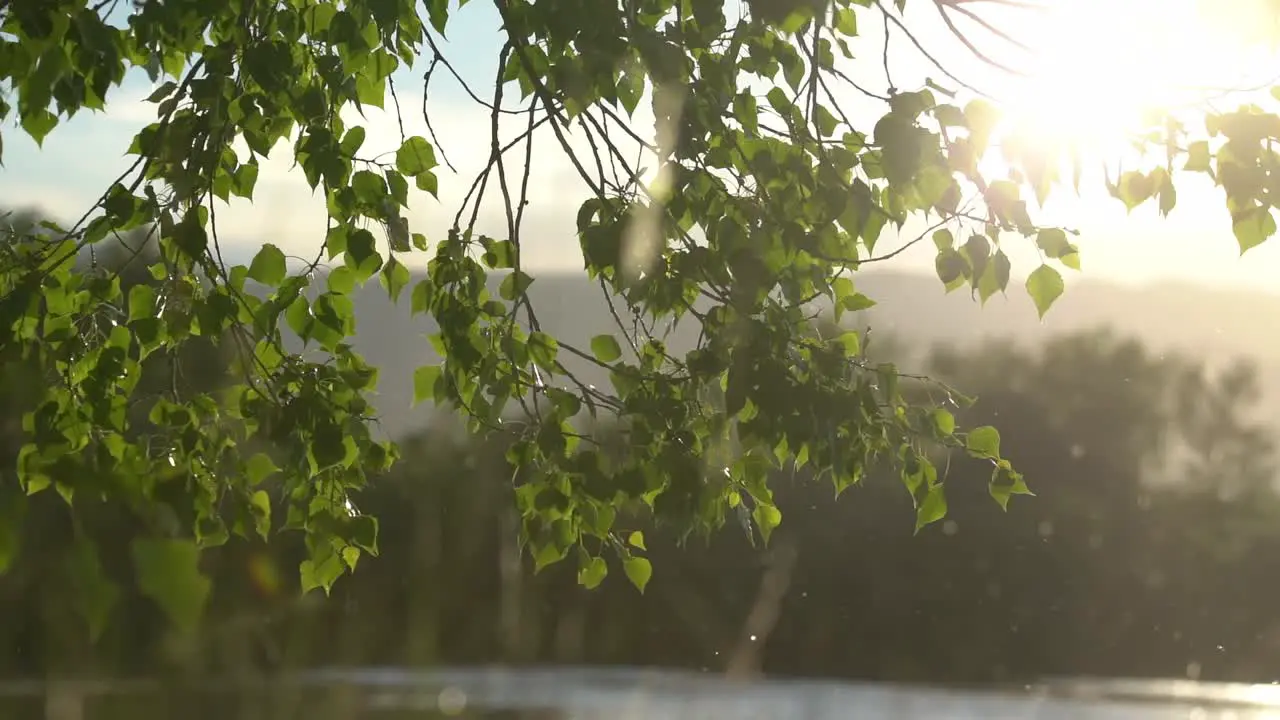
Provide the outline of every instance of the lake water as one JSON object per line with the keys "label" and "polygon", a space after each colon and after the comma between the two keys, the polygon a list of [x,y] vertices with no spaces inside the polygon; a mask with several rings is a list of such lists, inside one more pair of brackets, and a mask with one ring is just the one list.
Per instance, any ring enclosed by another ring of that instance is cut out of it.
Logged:
{"label": "lake water", "polygon": [[1161,681],[1064,681],[1004,690],[969,690],[826,681],[774,680],[750,683],[729,681],[718,676],[624,668],[468,669],[413,671],[393,669],[334,670],[240,684],[214,682],[182,687],[133,682],[105,682],[61,686],[51,697],[44,683],[0,683],[0,717],[27,717],[51,720],[205,720],[383,720],[417,718],[527,718],[567,720],[762,720],[779,718],[817,720],[1018,720],[1029,718],[1052,720],[1280,720],[1280,687]]}

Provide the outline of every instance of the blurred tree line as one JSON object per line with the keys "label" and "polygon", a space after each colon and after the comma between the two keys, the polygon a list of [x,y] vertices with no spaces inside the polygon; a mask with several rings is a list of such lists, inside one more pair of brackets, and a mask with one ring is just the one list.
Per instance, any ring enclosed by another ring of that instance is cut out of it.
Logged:
{"label": "blurred tree line", "polygon": [[[590,593],[577,586],[573,558],[536,574],[517,542],[520,522],[512,485],[520,482],[497,441],[475,441],[442,416],[432,429],[403,441],[404,460],[356,500],[381,521],[381,556],[367,559],[329,595],[300,595],[294,579],[304,547],[232,538],[205,559],[214,583],[209,611],[197,633],[180,635],[127,579],[130,534],[144,521],[132,511],[77,494],[71,501],[93,510],[73,526],[59,493],[22,498],[13,472],[30,384],[43,381],[18,357],[0,357],[0,580],[0,677],[162,673],[242,675],[321,665],[422,665],[440,663],[610,663],[905,681],[1016,682],[1057,675],[1180,676],[1267,682],[1280,655],[1280,625],[1272,606],[1280,573],[1280,507],[1274,487],[1277,457],[1272,429],[1252,418],[1259,396],[1253,369],[1246,362],[1212,372],[1191,358],[1153,354],[1135,342],[1101,331],[1060,337],[1034,349],[999,341],[968,349],[938,348],[923,360],[924,370],[979,398],[963,421],[998,425],[1009,458],[1026,474],[1037,497],[1016,497],[1005,514],[986,496],[989,467],[957,455],[948,465],[949,519],[912,537],[910,501],[894,477],[877,478],[835,497],[832,486],[795,471],[774,485],[785,520],[766,549],[749,532],[727,531],[707,540],[653,526],[643,511],[619,520],[649,549],[657,571],[643,596],[617,576]],[[223,378],[231,360],[213,342],[173,358],[156,358],[148,381],[207,390]],[[116,248],[95,261],[124,268],[122,283],[153,282],[131,252]],[[29,503],[22,526],[3,521],[5,511]]]}

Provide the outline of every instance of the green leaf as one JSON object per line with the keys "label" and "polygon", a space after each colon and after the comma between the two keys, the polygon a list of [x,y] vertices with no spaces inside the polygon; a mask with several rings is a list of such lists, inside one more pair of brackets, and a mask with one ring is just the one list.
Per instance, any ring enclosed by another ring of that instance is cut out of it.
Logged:
{"label": "green leaf", "polygon": [[448,0],[427,0],[426,4],[431,24],[434,29],[443,37],[445,34],[445,30],[448,18],[448,12],[449,4]]}
{"label": "green leaf", "polygon": [[416,315],[428,312],[430,308],[433,286],[430,280],[422,280],[415,284],[411,296],[411,314]]}
{"label": "green leaf", "polygon": [[535,573],[539,572],[547,567],[556,563],[564,559],[566,552],[564,549],[558,547],[553,543],[548,543],[538,546],[534,553],[535,569]]}
{"label": "green leaf", "polygon": [[433,196],[437,196],[438,192],[438,179],[434,173],[428,171],[420,174],[415,178],[415,184],[418,189],[429,193]]}
{"label": "green leaf", "polygon": [[1211,156],[1208,141],[1201,140],[1193,142],[1189,145],[1187,150],[1188,156],[1184,169],[1188,171],[1203,172],[1211,172]]}
{"label": "green leaf", "polygon": [[841,348],[845,356],[850,358],[859,356],[861,352],[861,339],[859,334],[853,331],[849,331],[843,333],[834,340]]}
{"label": "green leaf", "polygon": [[623,564],[625,575],[638,590],[643,593],[652,575],[652,567],[650,562],[647,558],[633,556],[625,559]]}
{"label": "green leaf", "polygon": [[248,482],[251,487],[259,485],[272,475],[281,471],[270,456],[263,452],[259,452],[250,457],[246,464],[246,470]]}
{"label": "green leaf", "polygon": [[1063,265],[1071,269],[1079,271],[1080,269],[1080,261],[1079,252],[1073,249],[1073,250],[1061,256],[1059,260]]}
{"label": "green leaf", "polygon": [[645,543],[645,539],[642,531],[637,530],[630,533],[627,540],[628,544],[642,550],[647,550]]}
{"label": "green leaf", "polygon": [[1067,254],[1075,252],[1075,249],[1069,241],[1066,232],[1058,228],[1047,228],[1039,231],[1036,238],[1037,246],[1050,258],[1057,259]]}
{"label": "green leaf", "polygon": [[312,558],[302,561],[299,566],[301,589],[304,594],[316,589],[323,589],[327,595],[336,581],[345,571],[342,557],[327,543],[319,544]]}
{"label": "green leaf", "polygon": [[385,100],[386,83],[385,79],[376,79],[364,74],[355,76],[355,85],[359,102],[366,105],[370,105],[379,108],[384,108]]}
{"label": "green leaf", "polygon": [[435,398],[435,389],[437,382],[442,376],[442,367],[438,365],[427,365],[416,369],[413,376],[414,391],[413,406]]}
{"label": "green leaf", "polygon": [[875,306],[876,302],[865,295],[856,292],[842,298],[840,302],[840,307],[846,311],[855,312],[871,308]]}
{"label": "green leaf", "polygon": [[991,459],[996,459],[1000,457],[1000,435],[997,429],[991,426],[982,426],[970,430],[966,437],[966,448],[970,454],[978,458]]}
{"label": "green leaf", "polygon": [[797,32],[803,28],[810,20],[813,16],[813,11],[803,6],[798,7],[800,8],[788,14],[778,28],[785,34],[792,34]]}
{"label": "green leaf", "polygon": [[133,541],[132,554],[140,591],[159,605],[177,628],[187,633],[194,633],[199,626],[211,588],[211,582],[199,570],[199,550],[193,542],[182,540],[140,538]]}
{"label": "green leaf", "polygon": [[557,368],[556,358],[558,353],[559,345],[555,338],[543,332],[537,331],[530,334],[527,344],[531,357],[542,369],[554,372]]}
{"label": "green leaf", "polygon": [[270,498],[265,490],[256,490],[250,497],[250,504],[255,522],[255,530],[264,541],[268,539],[270,531],[272,516]]}
{"label": "green leaf", "polygon": [[[366,135],[366,130],[361,126],[357,125],[350,128],[342,140],[340,146],[343,153],[350,157],[355,155],[362,146],[365,141]],[[313,5],[312,8],[324,6]],[[331,7],[328,12],[332,12]]]}
{"label": "green leaf", "polygon": [[378,552],[378,540],[379,524],[375,517],[367,515],[359,515],[350,520],[350,542],[364,551],[376,556]]}
{"label": "green leaf", "polygon": [[1026,288],[1034,302],[1040,318],[1043,318],[1053,304],[1061,295],[1065,288],[1064,281],[1058,271],[1046,264],[1042,265],[1030,274],[1026,282]]}
{"label": "green leaf", "polygon": [[974,99],[962,109],[970,131],[970,141],[975,151],[980,155],[984,153],[992,131],[999,120],[999,113],[993,105],[981,99]]}
{"label": "green leaf", "polygon": [[939,434],[943,436],[949,436],[954,433],[956,426],[955,418],[950,412],[943,408],[935,408],[932,413],[931,417],[934,427]]}
{"label": "green leaf", "polygon": [[339,266],[330,271],[327,278],[327,287],[330,292],[338,294],[349,294],[354,291],[357,284],[355,273],[351,269],[344,266]]}
{"label": "green leaf", "polygon": [[839,8],[835,10],[835,28],[842,34],[850,38],[858,36],[858,28],[854,9],[845,7],[847,8]]}
{"label": "green leaf", "polygon": [[42,146],[43,141],[56,126],[58,122],[57,117],[45,109],[35,109],[24,114],[21,119],[21,124],[23,128],[38,146]]}
{"label": "green leaf", "polygon": [[534,279],[520,270],[513,270],[504,277],[500,285],[499,292],[500,297],[510,302],[514,302],[518,299],[523,297],[532,283]]}
{"label": "green leaf", "polygon": [[928,490],[924,499],[917,509],[917,516],[915,529],[917,533],[926,526],[944,518],[948,509],[943,484],[932,485]]}
{"label": "green leaf", "polygon": [[1146,201],[1154,194],[1156,187],[1151,177],[1143,173],[1135,171],[1131,171],[1122,174],[1117,187],[1117,195],[1130,211]]}
{"label": "green leaf", "polygon": [[518,253],[515,244],[508,240],[500,241],[486,242],[486,251],[483,257],[484,262],[491,268],[498,269],[511,269],[515,268]]}
{"label": "green leaf", "polygon": [[600,585],[606,577],[608,573],[607,562],[601,557],[592,557],[584,566],[579,569],[578,577],[578,581],[585,589],[590,590],[594,589]]}
{"label": "green leaf", "polygon": [[383,266],[379,278],[381,283],[387,291],[393,302],[397,301],[404,288],[411,280],[411,276],[407,267],[401,263],[394,257],[390,257]]}
{"label": "green leaf", "polygon": [[605,334],[594,336],[590,342],[592,352],[598,361],[608,364],[617,361],[621,356],[621,347],[613,335]]}
{"label": "green leaf", "polygon": [[409,176],[417,176],[430,170],[437,165],[433,147],[425,138],[417,136],[407,138],[396,153],[396,167],[403,174]]}
{"label": "green leaf", "polygon": [[946,248],[938,253],[935,260],[935,271],[947,290],[952,290],[962,284],[972,271],[969,263],[960,252],[952,248]]}
{"label": "green leaf", "polygon": [[773,530],[777,528],[782,522],[782,513],[776,506],[759,501],[751,514],[758,528],[765,543],[769,542]]}
{"label": "green leaf", "polygon": [[250,278],[269,287],[278,287],[287,275],[286,259],[282,251],[273,244],[265,244],[259,251],[253,260],[248,272]]}
{"label": "green leaf", "polygon": [[1233,220],[1233,231],[1238,243],[1242,255],[1249,250],[1261,244],[1277,232],[1277,224],[1269,208],[1265,207],[1252,207],[1236,214]]}
{"label": "green leaf", "polygon": [[1013,495],[1020,495],[1035,496],[1026,485],[1021,474],[1014,472],[1006,463],[1002,462],[997,464],[989,484],[989,494],[1006,512],[1009,501]]}
{"label": "green leaf", "polygon": [[622,72],[617,86],[619,99],[629,116],[634,113],[643,94],[646,82],[645,75],[640,71],[629,67]]}
{"label": "green leaf", "polygon": [[838,322],[845,312],[855,312],[873,307],[876,303],[869,298],[857,292],[852,281],[845,277],[838,277],[831,283],[835,304],[835,315]]}
{"label": "green leaf", "polygon": [[299,296],[286,308],[285,319],[290,329],[300,338],[304,340],[310,340],[311,330],[314,320],[307,298]]}
{"label": "green leaf", "polygon": [[248,163],[240,166],[234,173],[233,182],[231,192],[239,197],[248,199],[252,197],[259,173],[259,169],[257,165],[252,163]]}
{"label": "green leaf", "polygon": [[131,322],[153,316],[155,312],[155,291],[150,285],[140,284],[130,289],[128,303],[129,321]]}

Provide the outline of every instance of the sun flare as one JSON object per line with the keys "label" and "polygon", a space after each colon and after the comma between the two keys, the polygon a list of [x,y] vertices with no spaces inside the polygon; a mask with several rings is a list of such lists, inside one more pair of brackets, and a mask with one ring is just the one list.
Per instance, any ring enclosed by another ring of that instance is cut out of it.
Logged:
{"label": "sun flare", "polygon": [[1263,32],[1276,24],[1275,0],[1058,0],[1037,17],[1024,78],[1016,82],[1003,105],[1013,123],[1036,137],[1055,142],[1068,142],[1086,151],[1111,151],[1123,145],[1153,111],[1179,111],[1217,100],[1228,105],[1223,91],[1259,87],[1275,81],[1280,70],[1273,32]]}

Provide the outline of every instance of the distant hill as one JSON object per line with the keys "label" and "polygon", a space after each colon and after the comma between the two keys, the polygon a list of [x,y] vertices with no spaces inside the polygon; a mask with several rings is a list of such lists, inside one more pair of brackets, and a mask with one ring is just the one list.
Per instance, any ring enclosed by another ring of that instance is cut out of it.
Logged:
{"label": "distant hill", "polygon": [[[1280,296],[1179,282],[1126,286],[1086,279],[1072,284],[1042,323],[1023,289],[1012,288],[1007,297],[996,295],[983,306],[963,290],[947,294],[938,279],[929,274],[872,270],[856,273],[857,289],[879,303],[856,321],[872,325],[874,337],[889,335],[920,351],[938,343],[965,345],[991,338],[1010,338],[1032,344],[1065,332],[1106,327],[1136,338],[1155,351],[1176,351],[1217,364],[1243,357],[1256,363],[1272,420],[1280,426]],[[381,369],[377,405],[386,431],[395,437],[422,427],[431,413],[429,408],[411,409],[413,369],[438,359],[427,338],[436,328],[431,317],[410,317],[407,291],[399,304],[393,304],[375,280],[356,292],[357,333],[353,343],[368,361]],[[592,336],[617,329],[599,287],[580,273],[542,272],[529,289],[544,330],[585,347]],[[606,386],[608,378],[593,364],[575,364],[567,357],[565,363],[584,381]],[[677,328],[668,342],[674,349],[689,348],[696,339],[696,327]],[[246,264],[252,259],[241,250],[230,249],[228,259]],[[492,277],[495,294],[498,279]]]}
{"label": "distant hill", "polygon": [[[1011,290],[1008,297],[994,296],[984,307],[962,290],[946,295],[937,279],[927,275],[865,271],[857,276],[858,289],[879,303],[864,317],[876,333],[895,336],[913,346],[924,347],[940,342],[966,344],[999,336],[1034,343],[1063,332],[1107,326],[1139,339],[1154,350],[1182,351],[1215,364],[1244,356],[1259,364],[1266,396],[1280,399],[1280,344],[1275,334],[1280,327],[1280,297],[1187,285],[1127,287],[1087,281],[1073,285],[1041,324],[1029,298],[1021,289]],[[394,305],[376,282],[371,282],[354,296],[357,312],[356,348],[382,372],[377,402],[385,429],[395,437],[424,425],[430,409],[410,407],[413,369],[438,359],[427,337],[436,328],[431,317],[410,318],[407,295]],[[540,274],[529,290],[544,330],[585,348],[590,337],[616,328],[600,288],[579,274]],[[695,327],[677,328],[668,342],[673,349],[689,348],[696,339]],[[583,381],[603,385],[608,381],[596,367],[569,366]],[[1280,409],[1274,419],[1280,424]]]}

